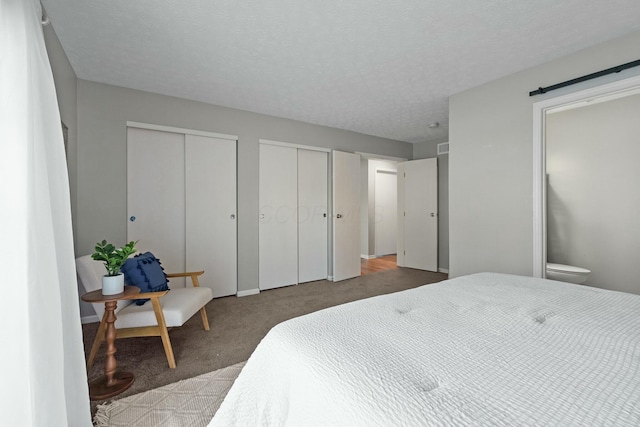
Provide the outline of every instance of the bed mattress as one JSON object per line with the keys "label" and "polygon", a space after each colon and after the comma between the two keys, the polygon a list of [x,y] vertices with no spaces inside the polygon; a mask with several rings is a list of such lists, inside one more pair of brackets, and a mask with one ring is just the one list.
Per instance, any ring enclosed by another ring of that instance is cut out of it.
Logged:
{"label": "bed mattress", "polygon": [[640,296],[547,280],[491,273],[481,273],[338,306],[287,321],[273,328],[255,350],[212,421],[210,426],[471,426],[640,426]]}

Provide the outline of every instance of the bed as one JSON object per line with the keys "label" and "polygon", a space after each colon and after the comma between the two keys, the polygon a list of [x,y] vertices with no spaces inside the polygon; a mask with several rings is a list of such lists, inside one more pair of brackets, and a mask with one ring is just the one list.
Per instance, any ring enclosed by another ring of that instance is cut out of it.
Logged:
{"label": "bed", "polygon": [[481,273],[338,306],[287,321],[274,327],[257,346],[209,426],[471,426],[640,426],[640,296],[547,280],[492,273]]}

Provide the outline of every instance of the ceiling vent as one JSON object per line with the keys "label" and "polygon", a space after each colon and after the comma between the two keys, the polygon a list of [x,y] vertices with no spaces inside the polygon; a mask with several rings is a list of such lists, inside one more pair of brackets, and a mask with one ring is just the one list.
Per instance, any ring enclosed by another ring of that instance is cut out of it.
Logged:
{"label": "ceiling vent", "polygon": [[441,155],[449,153],[449,143],[447,142],[445,143],[441,143],[437,145],[437,155]]}

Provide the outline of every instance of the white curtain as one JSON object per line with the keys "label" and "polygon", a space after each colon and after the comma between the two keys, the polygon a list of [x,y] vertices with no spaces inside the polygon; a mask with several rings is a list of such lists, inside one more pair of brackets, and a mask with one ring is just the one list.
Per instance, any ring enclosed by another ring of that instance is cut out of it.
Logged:
{"label": "white curtain", "polygon": [[90,426],[91,422],[74,261],[69,187],[60,118],[52,73],[46,52],[41,24],[41,9],[38,0],[0,0],[0,235],[1,295],[0,320],[0,360],[3,372],[0,388],[0,424],[8,426]]}

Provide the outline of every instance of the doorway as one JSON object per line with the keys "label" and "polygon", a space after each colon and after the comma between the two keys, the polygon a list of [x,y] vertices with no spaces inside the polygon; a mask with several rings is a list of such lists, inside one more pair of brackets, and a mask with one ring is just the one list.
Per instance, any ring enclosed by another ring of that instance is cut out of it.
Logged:
{"label": "doorway", "polygon": [[640,256],[637,242],[640,238],[640,228],[632,214],[640,208],[640,200],[634,185],[640,178],[633,161],[640,153],[635,135],[640,133],[635,118],[640,107],[640,78],[633,78],[534,104],[535,121],[534,136],[535,163],[534,168],[534,244],[534,276],[545,277],[547,262],[577,266],[591,270],[586,284],[620,291],[640,293],[640,289],[634,283],[638,272],[634,265],[625,261]]}
{"label": "doorway", "polygon": [[396,254],[373,258],[371,259],[361,259],[361,275],[365,275],[379,272],[398,269],[397,260]]}
{"label": "doorway", "polygon": [[361,275],[397,268],[396,258],[397,246],[397,163],[405,159],[389,159],[376,157],[371,155],[361,154],[360,170],[361,218]]}

